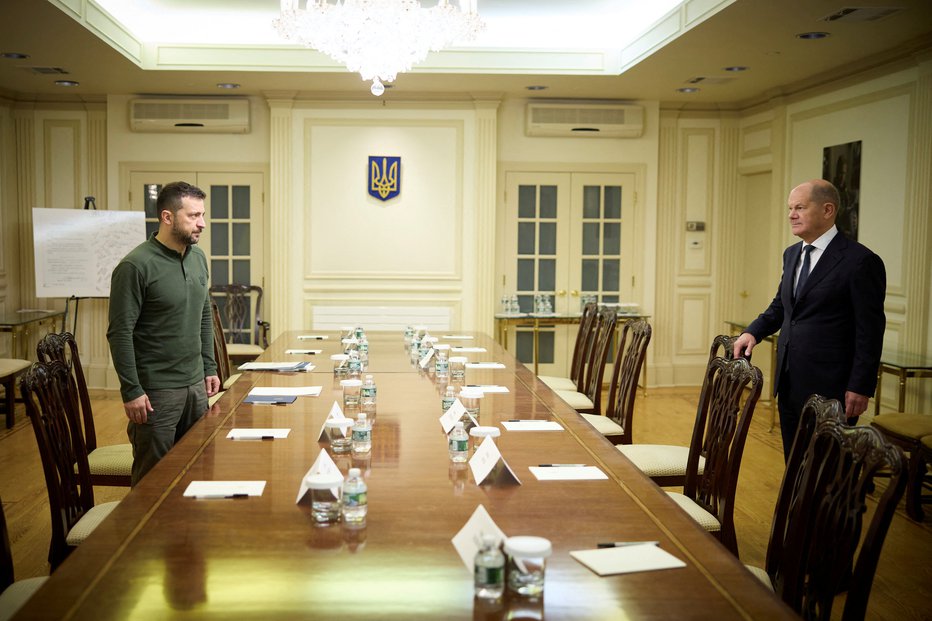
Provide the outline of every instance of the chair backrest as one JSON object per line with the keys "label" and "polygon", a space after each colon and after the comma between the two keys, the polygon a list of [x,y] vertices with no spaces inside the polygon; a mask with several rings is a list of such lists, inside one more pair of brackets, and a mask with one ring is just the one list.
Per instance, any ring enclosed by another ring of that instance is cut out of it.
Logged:
{"label": "chair backrest", "polygon": [[[716,357],[721,357],[727,360],[733,360],[734,343],[738,337],[726,335],[718,335],[713,339],[708,360],[710,362]],[[746,359],[751,360],[747,356]]]}
{"label": "chair backrest", "polygon": [[595,303],[587,303],[583,308],[579,326],[574,347],[573,355],[570,367],[570,373],[569,378],[576,383],[578,391],[582,392],[585,372],[586,360],[586,355],[588,351],[588,345],[594,337],[593,325],[598,311],[598,305]]}
{"label": "chair backrest", "polygon": [[228,284],[230,285],[214,285],[210,287],[210,293],[213,300],[219,307],[226,343],[247,344],[259,345],[264,348],[268,348],[268,332],[269,324],[261,319],[263,290],[259,285]]}
{"label": "chair backrest", "polygon": [[86,449],[78,415],[76,397],[69,388],[70,372],[66,365],[59,361],[49,363],[37,362],[20,377],[20,387],[27,414],[31,419],[43,466],[49,500],[52,530],[49,561],[53,570],[71,553],[65,537],[83,515],[94,506],[93,489],[91,483]]}
{"label": "chair backrest", "polygon": [[77,345],[73,334],[69,332],[47,334],[37,343],[37,359],[42,362],[59,361],[68,368],[70,377],[70,388],[75,391],[80,410],[80,415],[83,425],[84,440],[88,454],[97,448],[95,424],[90,399]]}
{"label": "chair backrest", "polygon": [[604,374],[608,353],[612,346],[617,319],[617,314],[614,309],[604,308],[597,312],[595,323],[596,335],[590,348],[587,367],[583,393],[594,403],[594,413],[601,413],[601,399]]}
{"label": "chair backrest", "polygon": [[211,301],[213,325],[213,343],[215,360],[217,365],[219,381],[220,379],[221,388],[231,375],[231,365],[226,345],[220,312],[218,305],[213,300]]}
{"label": "chair backrest", "polygon": [[[709,362],[704,380],[688,456],[683,493],[718,519],[721,525],[720,538],[723,544],[737,556],[737,542],[735,538],[733,516],[734,500],[743,451],[752,416],[762,388],[762,373],[745,359],[729,360],[716,356]],[[697,469],[700,455],[706,461],[702,475]]]}
{"label": "chair backrest", "polygon": [[[863,619],[882,545],[897,505],[904,492],[907,479],[902,451],[885,441],[881,433],[870,427],[850,427],[846,424],[841,402],[814,395],[805,404],[780,490],[768,548],[766,568],[776,591],[786,603],[805,619],[830,619],[834,598],[847,582],[847,594],[842,620]],[[877,505],[856,558],[855,553],[859,543],[867,504],[866,497],[874,487],[874,478],[880,471],[889,476],[888,484],[877,500]]]}
{"label": "chair backrest", "polygon": [[610,389],[608,406],[606,415],[623,429],[619,444],[632,444],[632,422],[638,382],[645,359],[647,347],[651,339],[652,328],[645,318],[624,323],[614,365]]}

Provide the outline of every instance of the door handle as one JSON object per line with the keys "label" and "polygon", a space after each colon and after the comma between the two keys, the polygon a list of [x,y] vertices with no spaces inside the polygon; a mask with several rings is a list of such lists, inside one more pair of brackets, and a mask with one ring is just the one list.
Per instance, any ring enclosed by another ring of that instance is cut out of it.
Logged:
{"label": "door handle", "polygon": [[579,296],[579,292],[576,290],[572,290],[570,293],[570,295],[574,297],[578,297]]}
{"label": "door handle", "polygon": [[564,290],[560,290],[556,292],[556,294],[557,296],[562,297],[566,295],[566,291]]}

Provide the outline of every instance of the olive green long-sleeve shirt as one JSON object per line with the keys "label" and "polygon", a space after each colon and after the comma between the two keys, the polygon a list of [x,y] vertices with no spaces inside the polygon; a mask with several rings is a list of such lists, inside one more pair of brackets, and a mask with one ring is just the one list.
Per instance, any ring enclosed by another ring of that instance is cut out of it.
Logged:
{"label": "olive green long-sleeve shirt", "polygon": [[108,339],[124,402],[131,401],[151,389],[177,388],[190,386],[218,372],[213,353],[212,319],[208,287],[209,276],[206,256],[197,246],[189,246],[184,256],[160,243],[154,235],[133,250],[114,268],[111,281]]}

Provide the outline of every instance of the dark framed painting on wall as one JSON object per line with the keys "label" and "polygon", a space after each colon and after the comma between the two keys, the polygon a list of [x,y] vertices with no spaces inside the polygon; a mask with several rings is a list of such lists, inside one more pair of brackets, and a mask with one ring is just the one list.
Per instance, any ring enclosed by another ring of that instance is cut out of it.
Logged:
{"label": "dark framed painting on wall", "polygon": [[861,141],[857,141],[823,148],[822,178],[832,182],[838,190],[841,198],[841,203],[838,207],[838,214],[836,220],[837,227],[848,239],[858,240],[859,199],[861,164]]}

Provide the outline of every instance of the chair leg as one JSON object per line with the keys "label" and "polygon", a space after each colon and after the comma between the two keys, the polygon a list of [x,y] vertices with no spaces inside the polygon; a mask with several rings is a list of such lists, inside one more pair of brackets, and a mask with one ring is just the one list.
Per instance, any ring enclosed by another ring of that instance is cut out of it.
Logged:
{"label": "chair leg", "polygon": [[924,513],[922,507],[922,490],[925,473],[926,465],[919,447],[911,447],[908,465],[908,480],[905,503],[907,515],[914,520],[922,522],[924,517]]}
{"label": "chair leg", "polygon": [[10,430],[14,425],[15,397],[15,374],[12,374],[2,380],[2,385],[5,393],[4,400],[5,418],[6,428]]}

